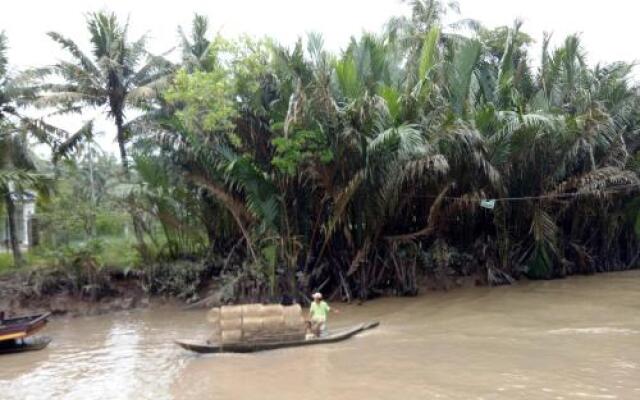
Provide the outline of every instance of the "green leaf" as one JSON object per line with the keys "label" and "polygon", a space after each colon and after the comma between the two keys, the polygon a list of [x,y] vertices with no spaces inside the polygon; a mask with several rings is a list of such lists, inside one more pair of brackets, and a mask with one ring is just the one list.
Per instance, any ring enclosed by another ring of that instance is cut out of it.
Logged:
{"label": "green leaf", "polygon": [[419,77],[422,80],[427,79],[430,72],[433,69],[437,62],[438,56],[438,43],[440,36],[440,26],[433,26],[425,37],[423,44],[420,58]]}
{"label": "green leaf", "polygon": [[362,84],[359,78],[356,62],[351,56],[347,56],[341,60],[336,62],[335,67],[336,76],[339,84],[339,87],[343,96],[348,99],[354,99],[358,97],[362,91]]}

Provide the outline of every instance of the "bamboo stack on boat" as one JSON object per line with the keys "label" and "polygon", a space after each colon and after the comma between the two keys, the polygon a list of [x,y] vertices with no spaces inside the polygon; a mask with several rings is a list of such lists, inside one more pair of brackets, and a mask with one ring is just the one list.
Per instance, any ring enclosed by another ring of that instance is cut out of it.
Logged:
{"label": "bamboo stack on boat", "polygon": [[212,326],[210,342],[223,344],[248,343],[265,343],[277,341],[301,340],[305,334],[305,326],[300,305],[285,306],[277,305],[248,304],[240,306],[224,306],[210,310],[207,317]]}

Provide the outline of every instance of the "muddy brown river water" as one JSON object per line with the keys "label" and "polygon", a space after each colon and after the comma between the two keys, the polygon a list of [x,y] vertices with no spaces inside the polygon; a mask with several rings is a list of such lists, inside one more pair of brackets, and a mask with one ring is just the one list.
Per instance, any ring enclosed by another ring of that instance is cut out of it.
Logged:
{"label": "muddy brown river water", "polygon": [[330,345],[278,350],[250,355],[215,355],[201,356],[189,353],[172,344],[172,339],[206,337],[205,311],[182,312],[171,308],[136,311],[108,316],[53,321],[45,330],[54,340],[45,351],[0,357],[0,399],[257,399],[261,400],[342,399],[509,399],[640,399],[640,271],[545,282],[522,283],[513,287],[464,289],[407,299],[387,299],[370,302],[362,306],[340,306],[342,313],[330,321],[334,327],[370,320],[381,320],[381,327],[345,342]]}

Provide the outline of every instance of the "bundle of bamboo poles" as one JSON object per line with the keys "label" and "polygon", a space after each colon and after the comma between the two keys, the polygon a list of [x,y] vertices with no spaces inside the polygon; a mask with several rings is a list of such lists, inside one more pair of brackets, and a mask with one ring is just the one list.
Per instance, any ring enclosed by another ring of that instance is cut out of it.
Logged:
{"label": "bundle of bamboo poles", "polygon": [[209,311],[207,318],[212,327],[212,336],[210,341],[224,344],[241,343],[253,343],[296,340],[304,339],[305,333],[305,326],[300,305],[285,306],[277,305],[248,304],[244,305],[216,307]]}

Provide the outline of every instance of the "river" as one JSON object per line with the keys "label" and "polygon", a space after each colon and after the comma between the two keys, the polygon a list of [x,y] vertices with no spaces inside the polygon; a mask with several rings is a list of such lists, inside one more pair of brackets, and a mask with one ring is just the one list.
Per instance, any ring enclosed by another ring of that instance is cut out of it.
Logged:
{"label": "river", "polygon": [[362,321],[379,320],[382,326],[345,342],[330,345],[278,350],[250,355],[197,355],[189,353],[172,344],[173,339],[206,337],[205,311],[182,312],[172,308],[156,308],[106,316],[55,320],[45,329],[54,340],[47,350],[0,357],[0,399],[157,399],[257,399],[261,400],[342,399],[509,399],[640,399],[640,271],[543,282],[528,282],[509,287],[460,289],[445,293],[432,293],[412,299],[386,299],[369,302],[361,306],[338,306],[342,312],[331,320],[332,326],[342,326]]}

